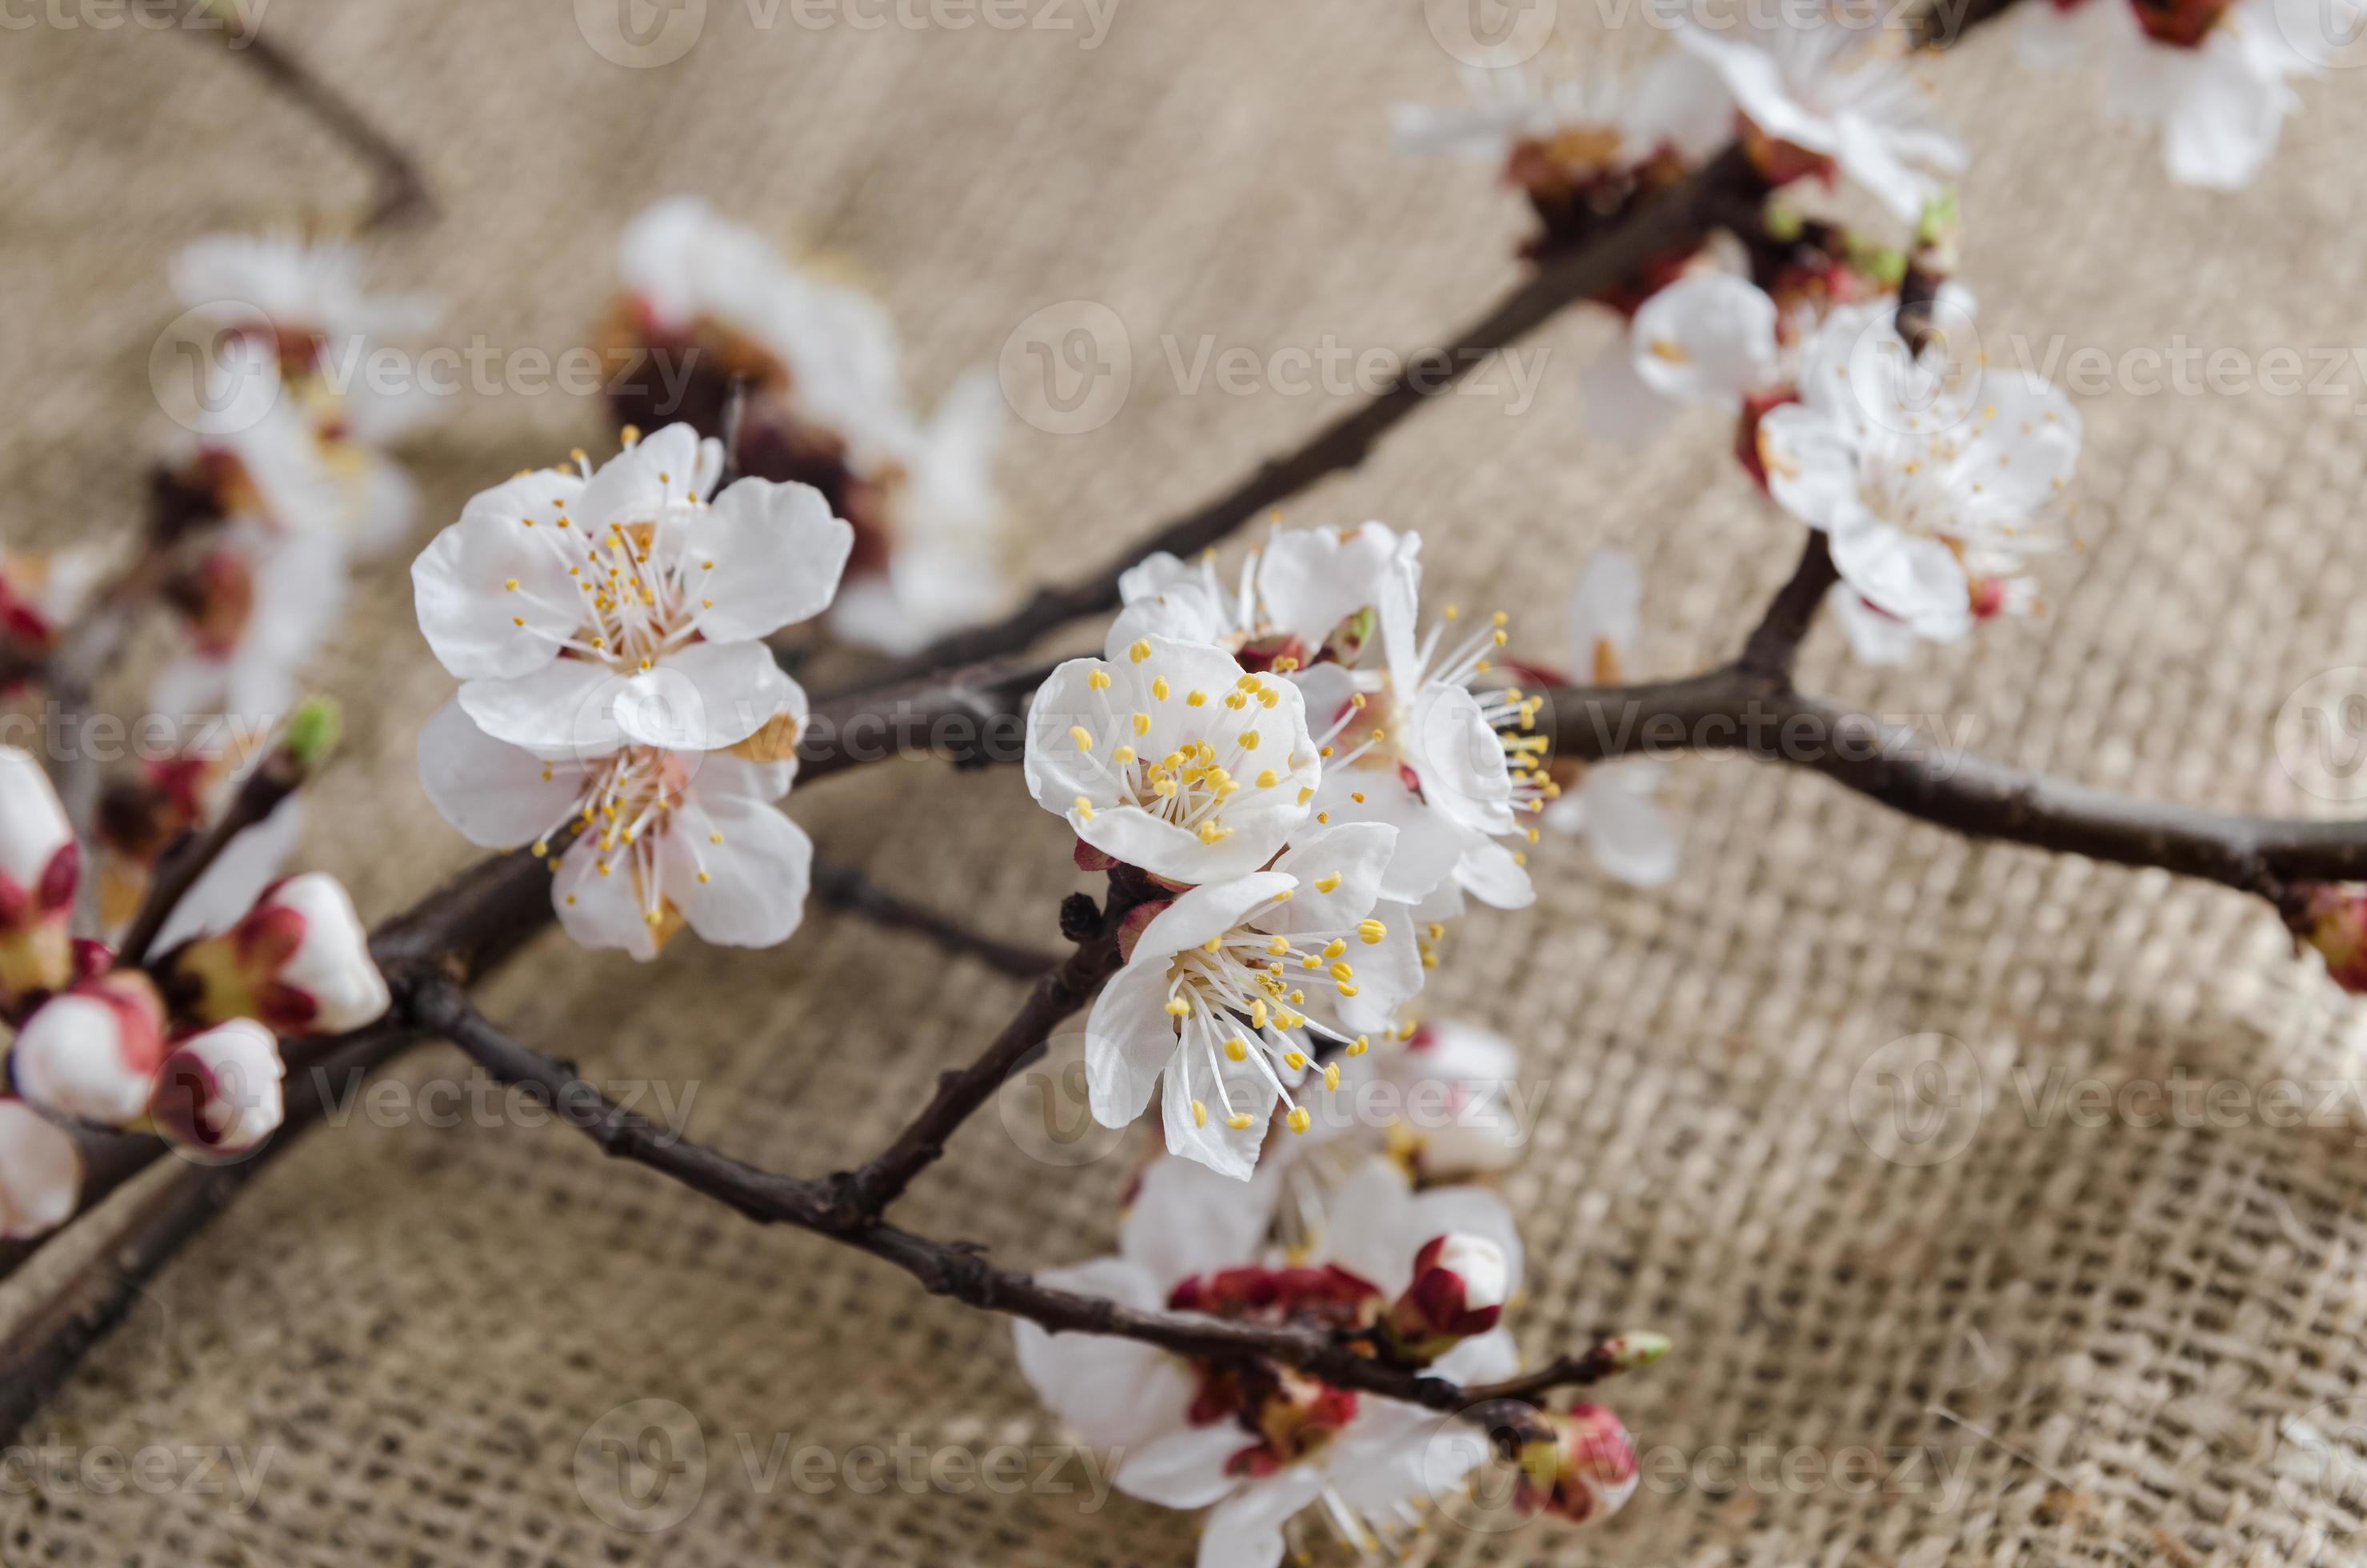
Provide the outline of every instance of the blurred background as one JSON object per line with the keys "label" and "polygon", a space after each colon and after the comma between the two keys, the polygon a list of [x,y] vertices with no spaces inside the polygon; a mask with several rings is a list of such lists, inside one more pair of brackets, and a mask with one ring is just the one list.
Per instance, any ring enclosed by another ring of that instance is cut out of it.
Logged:
{"label": "blurred background", "polygon": [[[1505,1187],[1528,1229],[1530,1297],[1515,1320],[1532,1359],[1612,1328],[1655,1327],[1678,1348],[1613,1394],[1640,1449],[1678,1458],[1601,1530],[1432,1528],[1438,1561],[1830,1563],[2359,1561],[2358,1489],[2293,1462],[2294,1427],[2339,1432],[2361,1410],[2363,1096],[2307,1125],[2076,1126],[2047,1096],[2069,1082],[2355,1078],[2361,1019],[2255,901],[2147,874],[1962,842],[1806,778],[1713,758],[1672,766],[1663,796],[1686,841],[1672,886],[1627,890],[1567,846],[1543,855],[1535,911],[1476,916],[1433,984],[1431,1011],[1513,1035],[1544,1094],[1542,1126]],[[649,202],[684,192],[861,280],[896,318],[912,395],[929,404],[1048,307],[1100,306],[1122,323],[1132,374],[1105,421],[1070,434],[1013,418],[998,465],[1022,580],[1066,577],[1349,406],[1333,392],[1190,381],[1201,347],[1419,349],[1478,313],[1516,279],[1528,210],[1481,167],[1390,153],[1390,105],[1459,101],[1455,64],[1414,0],[1028,0],[1025,28],[856,25],[871,8],[267,0],[262,33],[358,103],[415,158],[435,211],[366,240],[372,287],[442,297],[437,342],[552,354],[594,341],[617,292],[617,235]],[[0,1555],[24,1562],[1184,1562],[1192,1521],[1091,1487],[800,1486],[778,1454],[1059,1442],[1011,1360],[1009,1326],[813,1237],[764,1233],[564,1132],[470,1113],[353,1115],[305,1138],[169,1268],[35,1427],[74,1448],[232,1447],[273,1457],[256,1489],[0,1494]],[[2312,674],[2367,658],[2354,507],[2367,458],[2356,153],[2367,119],[2343,73],[2312,85],[2268,174],[2234,196],[2169,185],[2154,136],[2107,123],[2094,76],[2032,75],[2000,25],[1927,67],[1972,151],[1963,275],[1990,328],[2072,351],[2193,346],[2339,355],[2339,396],[2084,390],[2078,549],[2045,562],[2047,612],[1888,672],[1853,665],[1829,626],[1809,642],[1804,685],[2086,782],[2192,802],[2305,812],[2274,764],[2273,716]],[[0,528],[31,545],[135,529],[163,421],[147,376],[179,246],[221,229],[350,228],[375,195],[353,153],[219,42],[27,5],[0,30],[0,331],[15,390],[0,436]],[[1581,435],[1577,384],[1616,324],[1581,309],[1536,335],[1537,387],[1443,397],[1285,517],[1420,528],[1433,593],[1505,608],[1550,656],[1580,562],[1618,543],[1646,566],[1645,678],[1723,658],[1794,562],[1799,534],[1726,460],[1731,425],[1699,412],[1637,451]],[[483,993],[491,1013],[602,1083],[672,1095],[702,1141],[809,1175],[860,1160],[1010,1013],[1016,983],[816,908],[791,944],[758,953],[679,943],[650,969],[546,935]],[[416,632],[403,549],[367,569],[309,684],[345,701],[348,739],[311,805],[307,852],[379,920],[474,858],[416,784],[416,733],[453,688]],[[1001,932],[1052,941],[1070,841],[1017,778],[912,762],[797,790],[787,807],[827,854]],[[1139,1136],[1070,1165],[1011,1119],[983,1115],[912,1196],[907,1221],[1030,1267],[1106,1253]],[[399,451],[425,494],[420,544],[481,487],[612,437],[598,398],[501,383],[451,399]],[[1882,1159],[1851,1119],[1851,1085],[1886,1043],[1934,1032],[1969,1049],[1986,1096],[1962,1151],[1928,1166]],[[704,1453],[681,1517],[655,1532],[615,1528],[583,1478],[618,1408],[650,1400],[686,1414]],[[1564,1],[1558,26],[1574,54],[1660,46],[1640,15]],[[11,1318],[91,1244],[73,1238],[0,1291]],[[458,1053],[428,1045],[396,1064],[400,1085],[468,1083]],[[1834,1455],[1874,1454],[1871,1482],[1836,1478]]]}

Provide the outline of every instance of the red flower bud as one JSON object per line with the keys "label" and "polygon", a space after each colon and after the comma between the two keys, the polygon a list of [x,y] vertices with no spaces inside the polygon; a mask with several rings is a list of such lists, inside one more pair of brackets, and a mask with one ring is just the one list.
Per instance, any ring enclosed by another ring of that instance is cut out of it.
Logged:
{"label": "red flower bud", "polygon": [[1389,1310],[1385,1323],[1390,1342],[1401,1358],[1424,1362],[1435,1359],[1462,1340],[1494,1329],[1510,1292],[1510,1271],[1502,1249],[1485,1237],[1452,1233],[1432,1239],[1417,1254],[1412,1281]]}
{"label": "red flower bud", "polygon": [[1602,1406],[1580,1403],[1565,1414],[1547,1414],[1542,1418],[1551,1435],[1530,1442],[1519,1453],[1522,1474],[1514,1494],[1515,1506],[1529,1513],[1550,1512],[1576,1524],[1610,1517],[1627,1500],[1637,1485],[1637,1465],[1631,1441],[1614,1415]]}

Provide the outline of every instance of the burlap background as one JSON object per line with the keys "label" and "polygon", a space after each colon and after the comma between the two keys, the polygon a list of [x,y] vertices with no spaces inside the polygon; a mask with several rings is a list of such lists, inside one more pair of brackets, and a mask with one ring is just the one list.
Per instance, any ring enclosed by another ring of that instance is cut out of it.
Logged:
{"label": "burlap background", "polygon": [[[1606,1326],[1658,1326],[1679,1352],[1609,1393],[1647,1448],[1937,1448],[1960,1485],[1885,1457],[1872,1489],[1767,1461],[1664,1483],[1599,1533],[1437,1531],[1442,1560],[1687,1562],[2353,1562],[2343,1486],[2279,1480],[2281,1423],[2363,1394],[2360,1110],[2331,1127],[2078,1128],[2047,1084],[2352,1074],[2360,1015],[2304,965],[2255,902],[2151,876],[1958,842],[1802,777],[1714,760],[1673,769],[1687,873],[1665,892],[1631,893],[1558,850],[1534,914],[1475,918],[1434,985],[1436,1007],[1518,1035],[1547,1115],[1511,1189],[1535,1260],[1521,1337],[1540,1357]],[[1135,392],[1106,429],[1070,439],[1016,428],[1002,469],[1037,573],[1070,571],[1326,416],[1327,398],[1182,392],[1160,345],[1420,347],[1505,287],[1523,214],[1471,169],[1388,154],[1387,105],[1459,90],[1411,0],[1126,0],[1096,51],[1072,32],[758,28],[736,0],[711,0],[705,38],[676,65],[623,70],[588,48],[566,3],[272,0],[269,31],[345,85],[420,153],[444,211],[378,248],[377,279],[449,299],[448,342],[556,349],[582,340],[609,290],[617,225],[648,199],[684,189],[849,257],[890,300],[928,394],[1050,301],[1106,301],[1131,329]],[[227,1445],[274,1451],[253,1510],[202,1489],[0,1497],[0,1556],[12,1562],[1178,1562],[1192,1551],[1190,1522],[1123,1498],[763,1488],[773,1449],[1055,1441],[1010,1359],[1008,1327],[812,1238],[761,1233],[558,1130],[354,1118],[286,1159],[178,1262],[39,1426],[74,1446]],[[1829,628],[1808,648],[1809,683],[2092,782],[2213,804],[2282,803],[2270,718],[2303,678],[2365,654],[2353,506],[2363,460],[2354,369],[2339,398],[2111,393],[2088,399],[2081,551],[2051,563],[2049,615],[1888,676],[1850,666]],[[143,369],[173,247],[214,227],[338,216],[367,195],[348,157],[220,50],[175,35],[64,28],[0,32],[0,327],[15,392],[0,445],[9,538],[128,528],[155,414]],[[2367,117],[2338,80],[2316,89],[2261,185],[2230,199],[2170,188],[2150,140],[2101,127],[2090,82],[2028,78],[1993,36],[1933,68],[1975,147],[1968,271],[1990,329],[2071,347],[2347,346],[2365,255],[2351,169]],[[778,952],[678,948],[651,970],[546,937],[486,993],[493,1011],[600,1081],[695,1092],[693,1132],[752,1158],[817,1173],[866,1154],[1014,1006],[1009,982],[821,913]],[[1515,417],[1504,394],[1450,397],[1290,512],[1304,524],[1381,517],[1422,528],[1440,592],[1502,603],[1548,649],[1579,558],[1615,540],[1648,564],[1648,675],[1718,658],[1791,562],[1798,537],[1723,461],[1724,424],[1704,415],[1641,454],[1600,449],[1576,435],[1574,385],[1606,322],[1557,323],[1536,405]],[[312,848],[376,918],[469,858],[413,781],[413,736],[452,686],[416,637],[402,562],[376,569],[318,681],[346,699],[353,739],[319,800]],[[1016,778],[906,764],[793,797],[815,838],[892,884],[1048,941],[1067,844]],[[907,1219],[1025,1266],[1105,1251],[1127,1161],[1045,1165],[986,1115],[912,1197]],[[1964,1040],[1986,1076],[1986,1112],[1961,1154],[1924,1169],[1877,1158],[1850,1118],[1852,1078],[1884,1042],[1928,1030]],[[654,1536],[608,1529],[578,1496],[577,1442],[605,1411],[641,1398],[676,1401],[705,1430],[706,1488],[686,1520]],[[475,486],[601,436],[592,403],[515,392],[475,397],[411,449],[440,523]],[[468,1075],[440,1047],[402,1063],[408,1084]]]}

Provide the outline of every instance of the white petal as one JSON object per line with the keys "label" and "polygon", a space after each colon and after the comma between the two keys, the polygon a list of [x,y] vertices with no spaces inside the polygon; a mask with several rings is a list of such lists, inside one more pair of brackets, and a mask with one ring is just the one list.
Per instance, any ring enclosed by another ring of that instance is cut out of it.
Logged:
{"label": "white petal", "polygon": [[1442,812],[1418,799],[1393,771],[1348,767],[1326,771],[1313,804],[1334,824],[1383,823],[1396,827],[1399,834],[1383,877],[1380,896],[1403,903],[1419,903],[1452,874],[1463,850],[1464,829]]}
{"label": "white petal", "polygon": [[702,940],[718,945],[766,949],[787,939],[799,926],[810,880],[812,845],[805,833],[775,807],[729,797],[712,798],[697,788],[667,825],[659,847],[663,890]]}
{"label": "white petal", "polygon": [[782,713],[807,710],[802,693],[762,642],[697,642],[658,660],[653,668],[627,676],[615,691],[614,716],[617,727],[629,740],[680,752],[720,750],[748,738]]}
{"label": "white petal", "polygon": [[2219,190],[2239,189],[2251,183],[2276,150],[2283,118],[2296,99],[2280,76],[2253,68],[2240,41],[2221,27],[2194,53],[2174,111],[2164,116],[2164,149],[2170,176],[2180,183]]}
{"label": "white petal", "polygon": [[1473,694],[1464,687],[1435,681],[1422,687],[1412,706],[1411,734],[1399,740],[1419,774],[1424,801],[1456,823],[1489,833],[1509,832],[1513,826],[1510,769],[1502,744]]}
{"label": "white petal", "polygon": [[1514,850],[1497,840],[1472,832],[1466,836],[1455,871],[1455,880],[1465,892],[1495,908],[1510,910],[1526,908],[1535,900],[1532,881]]}
{"label": "white petal", "polygon": [[581,764],[563,759],[548,762],[517,746],[490,737],[454,699],[436,711],[421,731],[419,758],[420,781],[439,814],[473,845],[503,850],[527,845],[561,823],[583,792],[585,770]]}
{"label": "white petal", "polygon": [[1197,1568],[1271,1568],[1282,1561],[1286,1545],[1281,1528],[1289,1518],[1321,1494],[1324,1480],[1313,1465],[1302,1463],[1243,1484],[1238,1494],[1211,1511],[1206,1522],[1196,1559]]}
{"label": "white petal", "polygon": [[1121,1252],[1129,1261],[1139,1264],[1161,1288],[1161,1297],[1187,1278],[1251,1263],[1261,1256],[1281,1185],[1265,1176],[1246,1184],[1219,1176],[1196,1163],[1170,1156],[1155,1159],[1143,1172],[1121,1229]]}
{"label": "white petal", "polygon": [[1629,334],[1637,376],[1664,396],[1683,401],[1738,405],[1748,393],[1771,385],[1778,379],[1777,312],[1773,300],[1748,279],[1725,272],[1695,272],[1654,293],[1637,312]]}
{"label": "white petal", "polygon": [[1377,1287],[1386,1298],[1395,1298],[1410,1281],[1415,1253],[1437,1232],[1418,1234],[1410,1180],[1394,1161],[1376,1156],[1357,1166],[1334,1191],[1319,1250],[1322,1260],[1348,1270]]}
{"label": "white petal", "polygon": [[[1046,1404],[1093,1446],[1131,1450],[1183,1426],[1196,1387],[1182,1359],[1143,1343],[1118,1336],[1049,1333],[1032,1322],[1020,1320],[1014,1328],[1019,1368]],[[1037,1273],[1038,1282],[1053,1288],[1115,1301],[1139,1311],[1163,1309],[1166,1294],[1135,1264],[1113,1257]]]}
{"label": "white petal", "polygon": [[1194,1509],[1206,1506],[1230,1494],[1239,1483],[1226,1469],[1231,1457],[1255,1442],[1252,1436],[1229,1419],[1160,1435],[1126,1455],[1114,1480],[1117,1488],[1130,1495],[1171,1508]]}
{"label": "white petal", "polygon": [[675,423],[650,435],[603,465],[585,485],[576,507],[574,526],[606,533],[610,524],[657,520],[672,510],[686,507],[696,498],[700,477],[700,439],[692,426]]}
{"label": "white petal", "polygon": [[581,945],[593,949],[621,949],[641,962],[655,959],[658,950],[654,932],[649,925],[631,859],[621,856],[609,858],[609,875],[599,875],[597,869],[602,860],[592,839],[581,839],[566,852],[553,881],[552,903],[563,929]]}
{"label": "white petal", "polygon": [[412,573],[418,619],[431,648],[447,671],[461,680],[526,675],[557,657],[557,641],[571,635],[583,621],[577,582],[569,576],[555,522],[566,513],[555,502],[574,503],[583,489],[581,481],[554,470],[511,480],[471,499],[459,521],[438,534],[413,562]]}
{"label": "white petal", "polygon": [[1958,558],[1942,542],[1877,524],[1841,530],[1831,535],[1832,556],[1844,582],[1878,608],[1909,623],[1921,636],[1944,641],[1962,635],[1971,625],[1969,584]]}
{"label": "white petal", "polygon": [[1405,1218],[1399,1221],[1412,1236],[1412,1248],[1416,1251],[1438,1235],[1455,1233],[1482,1237],[1501,1250],[1512,1286],[1512,1294],[1517,1294],[1524,1273],[1524,1251],[1517,1224],[1503,1199],[1496,1193],[1476,1186],[1433,1187],[1413,1196]]}
{"label": "white petal", "polygon": [[[1197,1162],[1220,1175],[1240,1182],[1250,1181],[1271,1127],[1272,1114],[1281,1096],[1269,1076],[1251,1061],[1236,1063],[1219,1056],[1213,1063],[1222,1078],[1222,1095],[1208,1080],[1209,1052],[1183,1047],[1162,1086],[1162,1119],[1169,1153]],[[1191,1101],[1200,1099],[1207,1115],[1204,1127],[1191,1111]],[[1229,1115],[1247,1114],[1250,1123],[1239,1130],[1229,1125]],[[1188,1072],[1184,1058],[1189,1051]]]}
{"label": "white petal", "polygon": [[1277,870],[1255,873],[1189,889],[1159,913],[1140,935],[1133,950],[1138,960],[1146,955],[1171,955],[1190,949],[1240,925],[1251,911],[1296,887],[1295,879]]}
{"label": "white petal", "polygon": [[1601,684],[1609,671],[1621,668],[1631,659],[1639,631],[1642,587],[1641,569],[1632,554],[1623,550],[1604,547],[1589,555],[1571,595],[1569,618],[1569,653],[1577,680]]}
{"label": "white petal", "polygon": [[1162,952],[1142,957],[1138,949],[1137,961],[1128,964],[1104,987],[1088,1017],[1084,1058],[1088,1079],[1089,1105],[1097,1122],[1112,1128],[1126,1127],[1144,1113],[1158,1080],[1177,1049],[1175,1020],[1164,1011],[1168,994],[1167,956]]}
{"label": "white petal", "polygon": [[1861,525],[1869,516],[1861,494],[1857,446],[1838,420],[1802,404],[1784,404],[1769,411],[1759,423],[1756,438],[1771,496],[1787,511],[1813,528],[1829,531]]}
{"label": "white petal", "polygon": [[[1828,597],[1828,604],[1859,662],[1876,666],[1895,666],[1909,663],[1921,641],[1908,623],[1872,606],[1846,584],[1836,585]],[[1576,801],[1573,794],[1556,805]]]}
{"label": "white petal", "polygon": [[1615,878],[1637,887],[1659,887],[1672,880],[1680,867],[1680,851],[1676,835],[1652,795],[1659,778],[1659,770],[1649,763],[1603,766],[1590,770],[1579,788],[1585,798],[1587,844],[1595,859]]}
{"label": "white petal", "polygon": [[1377,603],[1385,578],[1396,569],[1397,534],[1378,522],[1368,522],[1344,536],[1329,529],[1293,530],[1278,534],[1267,547],[1258,566],[1258,589],[1275,631],[1298,637],[1312,653],[1346,618]]}
{"label": "white petal", "polygon": [[82,1180],[82,1160],[73,1138],[19,1100],[0,1097],[0,1238],[15,1241],[33,1238],[56,1228],[74,1213]]}
{"label": "white petal", "polygon": [[1397,829],[1382,823],[1337,824],[1300,836],[1274,864],[1274,871],[1298,879],[1292,898],[1258,920],[1259,928],[1286,935],[1307,932],[1346,932],[1371,915],[1399,837]]}
{"label": "white petal", "polygon": [[685,528],[683,569],[687,593],[702,603],[694,621],[709,642],[730,642],[764,637],[783,627],[819,615],[832,601],[852,548],[854,534],[851,525],[832,516],[828,502],[811,486],[752,479],[736,482],[710,506],[694,515]]}
{"label": "white petal", "polygon": [[567,657],[515,678],[482,678],[468,681],[459,689],[458,704],[491,738],[554,754],[568,754],[585,758],[605,756],[624,743],[611,711],[624,683],[606,665]]}

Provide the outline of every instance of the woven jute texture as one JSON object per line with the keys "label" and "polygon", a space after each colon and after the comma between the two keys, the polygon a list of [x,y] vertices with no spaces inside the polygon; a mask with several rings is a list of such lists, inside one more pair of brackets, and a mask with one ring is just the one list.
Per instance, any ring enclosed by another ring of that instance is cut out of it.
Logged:
{"label": "woven jute texture", "polygon": [[[1603,1530],[1432,1528],[1440,1561],[1688,1563],[2346,1562],[2367,1555],[2351,1460],[2367,1318],[2367,1113],[2354,1095],[2294,1127],[2223,1096],[2210,1115],[2123,1088],[2356,1079],[2361,1014],[2304,964],[2257,900],[2151,875],[1960,841],[1796,773],[1705,759],[1672,766],[1664,797],[1686,835],[1684,875],[1641,894],[1548,847],[1535,911],[1472,918],[1434,981],[1433,1009],[1515,1035],[1544,1117],[1508,1191],[1531,1237],[1521,1341],[1535,1359],[1620,1326],[1665,1331],[1677,1352],[1604,1392],[1655,1459],[1648,1487]],[[1030,0],[1025,15],[1076,27],[949,30],[708,0],[704,37],[674,64],[629,70],[602,58],[566,3],[271,0],[266,29],[343,85],[421,155],[441,216],[372,244],[377,281],[447,299],[444,341],[504,354],[585,342],[611,289],[617,228],[649,199],[685,189],[858,269],[903,324],[914,388],[932,397],[1046,304],[1099,301],[1131,335],[1133,392],[1104,428],[1067,437],[1016,425],[1002,468],[1033,574],[1070,573],[1337,411],[1335,396],[1183,386],[1198,347],[1421,347],[1509,287],[1524,215],[1477,169],[1390,155],[1387,105],[1458,96],[1451,62],[1409,0],[1125,0],[1091,50],[1082,8]],[[816,1238],[761,1231],[556,1129],[446,1095],[364,1103],[271,1168],[176,1262],[34,1427],[71,1451],[237,1449],[267,1468],[249,1507],[231,1471],[176,1457],[164,1485],[0,1494],[0,1557],[12,1563],[1171,1562],[1195,1549],[1189,1519],[1090,1489],[1077,1468],[1010,1496],[894,1456],[1059,1441],[1013,1367],[1008,1326]],[[1808,686],[2090,783],[2204,804],[2305,808],[2276,767],[2271,716],[2315,673],[2367,659],[2355,521],[2367,380],[2346,364],[2338,397],[2085,386],[2079,548],[2046,562],[2046,613],[1886,674],[1852,666],[1829,627],[1806,650]],[[12,540],[130,528],[157,417],[145,370],[174,248],[215,228],[348,219],[368,194],[348,155],[217,46],[68,6],[0,36],[0,328],[15,392],[0,436],[0,512]],[[2239,197],[2169,187],[2151,140],[2101,123],[2093,80],[2025,75],[2007,38],[1979,37],[1930,71],[1975,148],[1966,265],[1994,353],[2194,348],[2348,350],[2367,251],[2353,165],[2367,118],[2340,78],[2315,87],[2268,176]],[[777,1168],[823,1173],[869,1153],[1016,1005],[1013,982],[819,910],[776,952],[677,947],[648,969],[544,937],[484,992],[489,1011],[606,1087],[684,1100],[694,1135]],[[1543,384],[1442,398],[1288,519],[1419,527],[1435,595],[1507,609],[1546,654],[1584,552],[1621,543],[1648,570],[1643,675],[1685,672],[1727,654],[1800,541],[1726,460],[1727,425],[1705,412],[1632,454],[1580,436],[1575,385],[1610,324],[1575,313],[1535,338]],[[452,687],[416,635],[402,559],[368,571],[355,613],[311,674],[345,701],[351,737],[314,807],[310,851],[380,918],[470,859],[414,783],[413,737]],[[829,853],[1002,931],[1048,942],[1073,873],[1061,824],[1027,802],[1015,769],[967,776],[912,761],[797,791],[789,807]],[[1070,1167],[990,1110],[899,1213],[1023,1267],[1105,1252],[1138,1140]],[[518,387],[470,392],[407,449],[439,523],[477,486],[606,437],[593,400]],[[703,1435],[703,1461],[661,1478],[686,1516],[651,1534],[613,1529],[587,1499],[631,1402],[671,1401]],[[1938,1142],[1905,1142],[1881,1123],[1926,1034],[1975,1093]],[[411,1091],[475,1081],[456,1051],[425,1046],[391,1074]],[[0,1298],[11,1316],[84,1250],[65,1242]]]}

